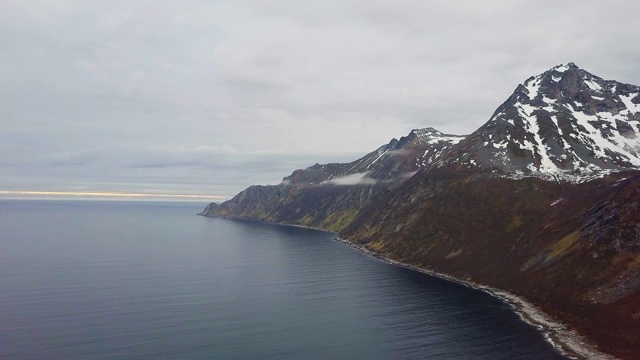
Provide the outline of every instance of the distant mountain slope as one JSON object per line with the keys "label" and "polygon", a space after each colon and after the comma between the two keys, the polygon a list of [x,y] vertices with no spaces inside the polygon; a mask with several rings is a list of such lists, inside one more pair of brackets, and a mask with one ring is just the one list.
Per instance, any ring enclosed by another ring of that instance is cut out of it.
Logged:
{"label": "distant mountain slope", "polygon": [[579,68],[573,63],[557,66],[520,84],[509,98],[495,112],[490,120],[456,147],[439,165],[456,164],[495,170],[510,177],[535,176],[545,179],[581,182],[623,169],[640,168],[640,87],[602,79]]}
{"label": "distant mountain slope", "polygon": [[302,185],[328,183],[340,185],[371,184],[381,181],[393,181],[408,177],[420,169],[432,164],[444,152],[464,139],[464,136],[444,134],[432,128],[413,129],[409,134],[399,140],[393,139],[387,144],[357,160],[350,163],[334,163],[323,165],[317,164],[302,170],[297,170],[282,180],[287,184]]}
{"label": "distant mountain slope", "polygon": [[371,203],[377,196],[398,186],[421,169],[433,164],[441,154],[465,137],[444,134],[432,128],[414,130],[400,140],[394,139],[385,145],[357,160],[350,163],[317,164],[305,169],[297,170],[285,178],[280,185],[256,186],[250,187],[223,204],[211,204],[200,214],[208,216],[225,216],[327,228],[336,231],[340,230],[356,217],[358,211]]}

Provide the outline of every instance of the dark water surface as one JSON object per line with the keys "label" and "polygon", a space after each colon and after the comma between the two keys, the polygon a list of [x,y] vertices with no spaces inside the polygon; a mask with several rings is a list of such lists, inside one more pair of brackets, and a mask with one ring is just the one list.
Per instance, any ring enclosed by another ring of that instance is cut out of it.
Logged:
{"label": "dark water surface", "polygon": [[481,292],[384,263],[332,239],[332,234],[314,230],[194,216],[206,204],[149,202],[21,201],[0,200],[0,359],[494,359],[563,359],[535,329],[522,322],[505,304]]}

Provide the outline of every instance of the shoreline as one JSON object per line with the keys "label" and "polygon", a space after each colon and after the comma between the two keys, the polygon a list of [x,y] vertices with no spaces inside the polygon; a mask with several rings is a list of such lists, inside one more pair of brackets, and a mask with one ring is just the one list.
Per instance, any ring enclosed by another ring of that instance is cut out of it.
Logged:
{"label": "shoreline", "polygon": [[525,299],[509,292],[473,282],[460,279],[446,274],[404,263],[384,256],[357,245],[345,239],[339,238],[336,233],[334,239],[363,253],[374,257],[391,265],[397,266],[456,283],[474,289],[482,291],[505,302],[519,316],[521,320],[534,327],[543,334],[545,340],[563,355],[570,359],[601,360],[616,360],[618,359],[594,348],[586,338],[555,319]]}
{"label": "shoreline", "polygon": [[404,263],[384,256],[360,246],[348,240],[340,238],[336,232],[304,225],[276,223],[274,222],[210,215],[198,213],[197,216],[210,217],[216,217],[233,220],[254,221],[274,225],[289,226],[308,229],[330,233],[334,235],[333,239],[388,264],[412,270],[427,275],[453,282],[473,289],[482,291],[506,303],[519,316],[521,320],[537,329],[549,344],[567,358],[579,360],[618,360],[618,358],[597,350],[586,338],[549,315],[525,299],[509,292],[473,282],[460,279],[450,275]]}

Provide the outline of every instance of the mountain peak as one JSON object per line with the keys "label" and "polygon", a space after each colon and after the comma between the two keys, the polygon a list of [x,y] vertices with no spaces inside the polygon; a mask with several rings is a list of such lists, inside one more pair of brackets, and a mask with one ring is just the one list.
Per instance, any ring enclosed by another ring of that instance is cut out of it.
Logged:
{"label": "mountain peak", "polygon": [[454,144],[456,144],[462,140],[463,140],[465,136],[456,135],[450,134],[446,134],[439,131],[432,127],[426,127],[428,128],[417,129],[413,129],[407,137],[403,137],[401,141],[406,138],[407,139],[424,142],[432,144],[443,142]]}
{"label": "mountain peak", "polygon": [[499,170],[507,176],[533,176],[559,180],[582,181],[614,171],[640,168],[640,87],[603,79],[577,67],[573,62],[556,66],[537,76],[530,77],[516,88],[514,92],[496,111],[487,123],[470,136],[461,149],[453,149],[455,156],[453,162],[481,166]]}
{"label": "mountain peak", "polygon": [[550,71],[557,71],[555,72],[563,73],[569,70],[576,70],[580,69],[575,63],[571,62],[570,62],[566,64],[561,64],[554,67],[549,70]]}
{"label": "mountain peak", "polygon": [[411,130],[411,133],[415,133],[417,135],[442,135],[442,132],[439,131],[432,127],[427,127],[425,128],[419,129],[415,129]]}
{"label": "mountain peak", "polygon": [[419,170],[431,164],[444,152],[462,140],[465,136],[448,135],[429,127],[422,129],[414,129],[409,134],[398,139],[393,138],[388,144],[381,146],[374,151],[351,163],[344,163],[316,164],[307,168],[297,170],[283,179],[282,183],[288,185],[309,186],[333,184],[370,185],[380,181],[387,184],[398,181],[403,181],[414,174]]}
{"label": "mountain peak", "polygon": [[580,68],[572,62],[558,65],[536,76],[532,76],[516,88],[516,93],[520,92],[531,100],[537,99],[542,101],[546,98],[553,100],[575,97],[582,93],[595,92],[599,94],[608,89],[606,81]]}

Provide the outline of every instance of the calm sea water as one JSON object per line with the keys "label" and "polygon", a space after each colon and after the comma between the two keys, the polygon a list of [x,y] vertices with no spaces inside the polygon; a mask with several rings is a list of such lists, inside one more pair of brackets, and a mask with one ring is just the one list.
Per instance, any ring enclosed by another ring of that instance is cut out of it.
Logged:
{"label": "calm sea water", "polygon": [[484,293],[381,262],[332,239],[332,234],[306,229],[194,216],[206,204],[149,202],[21,201],[0,200],[0,359],[506,359],[563,359],[536,330],[524,323],[501,302]]}

